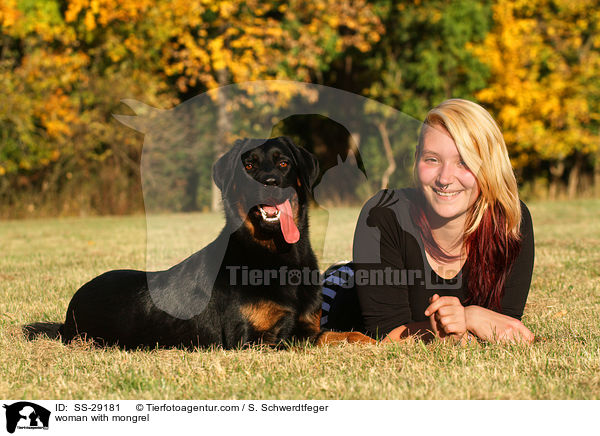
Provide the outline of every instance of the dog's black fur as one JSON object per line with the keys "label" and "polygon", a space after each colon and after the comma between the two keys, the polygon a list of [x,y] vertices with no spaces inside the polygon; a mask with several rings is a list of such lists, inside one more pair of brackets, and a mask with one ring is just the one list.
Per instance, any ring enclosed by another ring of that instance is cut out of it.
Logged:
{"label": "dog's black fur", "polygon": [[[318,264],[310,244],[308,229],[308,203],[311,186],[318,174],[318,164],[314,156],[293,144],[288,138],[281,137],[265,140],[249,139],[237,141],[232,149],[217,161],[213,169],[213,179],[221,190],[227,223],[216,241],[168,270],[156,272],[125,270],[110,271],[93,279],[78,290],[69,304],[64,325],[58,330],[65,344],[80,336],[103,345],[116,345],[126,348],[149,347],[202,347],[216,345],[228,348],[255,343],[277,344],[293,338],[315,340],[321,336],[320,326],[321,292],[318,284],[281,285],[277,279],[260,286],[243,285],[239,275],[236,285],[231,285],[231,267],[265,270],[277,270],[281,268],[318,270]],[[290,200],[300,237],[296,243],[287,243],[278,223],[263,221],[256,205],[279,203],[285,198]],[[202,310],[192,316],[178,316],[178,309],[185,311],[195,299],[207,301]],[[211,278],[214,259],[223,259]],[[224,253],[219,253],[219,246],[224,247]]]}

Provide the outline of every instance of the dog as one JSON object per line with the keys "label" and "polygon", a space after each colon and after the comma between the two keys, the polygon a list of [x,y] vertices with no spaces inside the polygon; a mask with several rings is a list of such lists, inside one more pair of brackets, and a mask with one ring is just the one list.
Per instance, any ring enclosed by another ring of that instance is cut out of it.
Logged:
{"label": "dog", "polygon": [[322,300],[320,283],[308,279],[306,272],[318,271],[318,265],[309,240],[308,210],[311,188],[319,173],[318,163],[315,157],[303,148],[297,148],[288,137],[239,140],[213,165],[213,180],[221,191],[226,224],[215,241],[168,270],[153,272],[126,270],[111,271],[100,275],[81,287],[74,295],[68,307],[65,322],[58,330],[64,343],[68,343],[78,336],[106,346],[116,345],[127,349],[163,347],[197,348],[219,346],[227,349],[254,344],[280,345],[298,340],[306,340],[318,345],[340,341],[374,343],[372,339],[358,332],[321,332],[320,321]]}

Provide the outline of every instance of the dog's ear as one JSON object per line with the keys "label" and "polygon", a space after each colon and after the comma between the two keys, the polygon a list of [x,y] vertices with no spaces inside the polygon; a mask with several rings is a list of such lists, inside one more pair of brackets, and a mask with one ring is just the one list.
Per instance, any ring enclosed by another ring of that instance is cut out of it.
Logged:
{"label": "dog's ear", "polygon": [[233,178],[236,166],[240,164],[239,159],[240,153],[247,141],[247,139],[237,139],[234,143],[231,149],[221,156],[214,164],[212,170],[212,177],[217,187],[223,192],[225,184]]}
{"label": "dog's ear", "polygon": [[298,148],[299,152],[302,157],[306,170],[306,174],[308,186],[312,187],[317,178],[319,174],[319,164],[317,158],[310,152],[303,148]]}
{"label": "dog's ear", "polygon": [[280,137],[289,147],[296,161],[298,168],[302,169],[300,172],[302,178],[302,182],[310,191],[319,174],[319,165],[318,161],[314,155],[305,149],[300,147],[297,147],[290,138],[286,137]]}

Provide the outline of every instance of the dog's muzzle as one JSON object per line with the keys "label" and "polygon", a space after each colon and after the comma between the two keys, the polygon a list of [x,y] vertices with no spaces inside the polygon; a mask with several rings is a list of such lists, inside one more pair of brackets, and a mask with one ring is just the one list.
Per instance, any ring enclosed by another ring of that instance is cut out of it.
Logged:
{"label": "dog's muzzle", "polygon": [[270,223],[275,223],[279,222],[282,233],[286,242],[290,244],[298,242],[300,235],[294,220],[293,211],[289,199],[286,199],[285,201],[278,203],[273,202],[273,205],[267,204],[262,204],[258,206],[263,221]]}

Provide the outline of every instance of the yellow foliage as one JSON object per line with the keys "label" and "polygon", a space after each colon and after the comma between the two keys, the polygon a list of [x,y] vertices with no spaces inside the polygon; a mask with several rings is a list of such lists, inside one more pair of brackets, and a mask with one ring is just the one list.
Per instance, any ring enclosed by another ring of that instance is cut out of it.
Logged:
{"label": "yellow foliage", "polygon": [[[178,81],[181,90],[200,82],[210,89],[219,85],[216,72],[225,70],[228,74],[227,82],[241,82],[282,77],[283,71],[279,69],[279,65],[285,64],[295,72],[291,79],[310,80],[309,68],[316,68],[327,43],[325,38],[332,38],[337,51],[353,46],[362,51],[368,51],[373,43],[379,40],[379,35],[382,31],[381,24],[366,0],[351,1],[347,0],[331,3],[324,0],[317,0],[309,4],[299,0],[294,0],[285,5],[275,6],[279,12],[284,12],[286,22],[307,24],[284,25],[267,14],[268,8],[272,6],[256,0],[247,1],[244,7],[240,7],[240,3],[232,1],[218,1],[213,3],[202,0],[171,0],[169,8],[162,9],[162,21],[169,23],[171,40],[163,50],[166,74],[184,74]],[[207,7],[217,15],[211,22],[193,21],[191,17],[198,17]],[[356,30],[351,35],[337,36],[337,28],[341,23]],[[328,34],[326,28],[335,30]]]}
{"label": "yellow foliage", "polygon": [[4,0],[0,4],[0,26],[7,28],[13,26],[18,19],[20,15],[20,13],[17,8],[16,0]]}
{"label": "yellow foliage", "polygon": [[135,22],[141,19],[146,11],[155,6],[155,2],[151,0],[138,0],[134,1],[120,0],[69,0],[65,16],[65,22],[73,22],[84,12],[84,23],[87,30],[92,30],[98,25],[103,27],[109,25],[112,21]]}
{"label": "yellow foliage", "polygon": [[[589,79],[597,72],[600,65],[597,54],[591,55],[586,45],[592,46],[598,38],[597,34],[591,36],[588,30],[600,27],[600,16],[589,1],[573,2],[566,0],[553,0],[558,12],[551,8],[548,0],[519,1],[509,0],[497,0],[494,6],[495,27],[482,44],[471,48],[481,60],[489,66],[492,74],[490,85],[476,95],[478,99],[496,112],[499,123],[504,130],[507,144],[513,153],[529,150],[535,151],[542,159],[563,159],[577,150],[598,150],[598,141],[591,134],[590,100],[599,98],[597,89],[591,87]],[[515,163],[521,167],[528,164],[527,157],[536,156],[529,153],[523,153]]]}
{"label": "yellow foliage", "polygon": [[84,23],[87,30],[90,31],[94,30],[96,26],[96,23],[94,15],[92,11],[88,10],[85,15]]}

